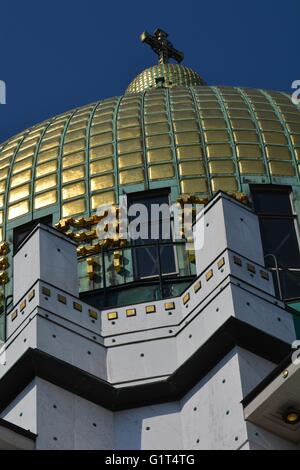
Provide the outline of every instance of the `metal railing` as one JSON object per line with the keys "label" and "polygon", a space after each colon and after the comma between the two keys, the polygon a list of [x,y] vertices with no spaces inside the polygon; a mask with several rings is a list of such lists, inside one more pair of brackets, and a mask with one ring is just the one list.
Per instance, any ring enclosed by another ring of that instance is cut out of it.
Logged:
{"label": "metal railing", "polygon": [[[285,302],[291,301],[295,300],[300,299],[300,269],[289,268],[279,264],[276,255],[271,253],[264,256],[264,260],[272,259],[274,264],[273,266],[266,264],[267,268],[274,274],[273,278],[278,295],[279,298]],[[296,289],[295,295],[291,297],[289,295],[288,289],[291,290]],[[286,284],[289,283],[289,285]]]}
{"label": "metal railing", "polygon": [[[190,252],[186,248],[186,241],[168,241],[156,240],[153,242],[128,244],[123,247],[104,247],[99,254],[88,255],[84,255],[79,258],[79,264],[82,264],[82,268],[79,273],[80,285],[80,291],[85,292],[90,290],[103,289],[105,296],[105,291],[111,287],[120,286],[126,284],[141,282],[152,282],[158,284],[161,297],[164,298],[164,287],[166,280],[190,277],[196,275],[195,266],[191,261],[190,256]],[[138,272],[137,262],[138,258],[141,254],[141,250],[150,250],[155,254],[155,260],[152,266],[154,273],[147,276],[140,276]],[[173,262],[176,267],[174,271],[166,270],[166,258],[164,258],[163,249],[167,247],[172,247],[172,251],[174,258]],[[94,279],[87,282],[88,276],[86,272],[88,258],[92,258],[97,265],[94,274]],[[115,252],[121,253],[122,264],[122,268],[119,273],[114,269],[113,262],[113,257]]]}

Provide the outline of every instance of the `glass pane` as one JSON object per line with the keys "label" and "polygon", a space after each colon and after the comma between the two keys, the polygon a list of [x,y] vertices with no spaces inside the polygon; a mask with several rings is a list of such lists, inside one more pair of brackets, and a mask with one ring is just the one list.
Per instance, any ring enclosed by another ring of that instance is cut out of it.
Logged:
{"label": "glass pane", "polygon": [[[264,254],[273,254],[277,259],[278,264],[284,267],[300,268],[300,263],[299,246],[296,233],[294,219],[261,218],[260,220],[260,225]],[[268,257],[266,261],[268,266],[273,266],[274,262]]]}
{"label": "glass pane", "polygon": [[289,190],[268,190],[253,190],[252,193],[254,208],[257,213],[273,214],[293,215],[292,209]]}
{"label": "glass pane", "polygon": [[290,271],[286,270],[282,272],[280,272],[280,277],[281,287],[283,299],[285,299],[300,298],[300,272],[298,271]]}

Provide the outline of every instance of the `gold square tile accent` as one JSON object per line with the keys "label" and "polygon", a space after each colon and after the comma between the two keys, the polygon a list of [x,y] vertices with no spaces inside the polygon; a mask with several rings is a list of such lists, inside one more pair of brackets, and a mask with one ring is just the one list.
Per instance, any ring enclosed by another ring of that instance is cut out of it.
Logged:
{"label": "gold square tile accent", "polygon": [[284,162],[274,161],[270,161],[269,164],[270,171],[271,175],[278,176],[294,176],[295,174],[294,168],[293,168],[292,164]]}
{"label": "gold square tile accent", "polygon": [[19,311],[15,310],[11,313],[11,321],[13,321],[17,318],[18,314],[18,312]]}
{"label": "gold square tile accent", "polygon": [[177,155],[179,160],[182,160],[191,158],[195,158],[195,159],[204,157],[203,156],[203,151],[201,147],[197,146],[186,146],[182,147],[177,147]]}
{"label": "gold square tile accent", "polygon": [[20,186],[15,189],[10,190],[9,193],[9,201],[10,203],[15,202],[19,200],[29,196],[30,189],[30,185],[28,184],[26,185]]}
{"label": "gold square tile accent", "polygon": [[129,317],[136,316],[136,309],[134,308],[130,308],[132,309],[126,309],[126,316]]}
{"label": "gold square tile accent", "polygon": [[211,270],[207,271],[205,275],[206,281],[209,281],[213,276],[213,269],[209,269]]}
{"label": "gold square tile accent", "polygon": [[31,170],[27,170],[17,174],[12,177],[10,183],[10,187],[13,188],[31,179]]}
{"label": "gold square tile accent", "polygon": [[267,120],[276,120],[278,119],[275,112],[263,111],[258,111],[257,109],[256,114],[258,119]]}
{"label": "gold square tile accent", "polygon": [[262,132],[262,134],[265,144],[270,144],[287,145],[287,141],[285,136],[283,133],[277,132]]}
{"label": "gold square tile accent", "polygon": [[224,257],[219,260],[218,259],[217,267],[218,265],[218,269],[220,269],[225,265],[225,261]]}
{"label": "gold square tile accent", "polygon": [[109,321],[118,319],[118,312],[114,311],[115,312],[108,312],[107,314],[107,318]]}
{"label": "gold square tile accent", "polygon": [[181,190],[181,192],[185,194],[185,193],[189,194],[190,193],[206,193],[208,190],[207,179],[205,178],[194,178],[192,179],[185,179],[180,182]]}
{"label": "gold square tile accent", "polygon": [[233,109],[229,108],[228,111],[228,115],[229,113],[230,118],[250,118],[250,114],[249,111],[241,109]]}
{"label": "gold square tile accent", "polygon": [[51,295],[51,290],[48,288],[44,286],[42,286],[42,294],[48,297],[52,296]]}
{"label": "gold square tile accent", "polygon": [[91,197],[91,201],[92,209],[95,210],[99,207],[105,205],[110,205],[115,204],[116,198],[115,200],[115,195],[114,191],[109,191],[105,192],[102,192]]}
{"label": "gold square tile accent", "polygon": [[77,167],[71,168],[62,172],[62,181],[63,183],[67,183],[78,179],[84,178],[85,174],[85,170],[84,166],[81,166]]}
{"label": "gold square tile accent", "polygon": [[295,150],[294,148],[295,155],[298,161],[299,159],[300,161],[300,148],[296,148]]}
{"label": "gold square tile accent", "polygon": [[91,309],[89,309],[89,317],[95,320],[99,319],[98,318],[98,314],[95,310]]}
{"label": "gold square tile accent", "polygon": [[160,164],[162,165],[157,165],[149,167],[149,177],[151,180],[162,179],[170,178],[174,177],[174,168],[172,164]]}
{"label": "gold square tile accent", "polygon": [[85,205],[85,201],[84,199],[81,199],[63,204],[62,211],[62,216],[65,217],[66,217],[77,214],[84,213],[86,208]]}
{"label": "gold square tile accent", "polygon": [[147,315],[148,314],[155,313],[156,311],[156,306],[154,305],[149,305],[145,307],[145,311]]}
{"label": "gold square tile accent", "polygon": [[86,130],[83,127],[82,129],[70,131],[67,131],[64,140],[65,143],[74,141],[83,137],[85,137]]}
{"label": "gold square tile accent", "polygon": [[252,131],[234,131],[233,133],[235,141],[239,143],[240,142],[250,143],[254,142],[255,143],[259,142],[258,136],[256,132]]}
{"label": "gold square tile accent", "polygon": [[175,136],[175,141],[177,145],[199,143],[201,139],[200,138],[200,134],[196,132],[183,132],[179,133],[176,133]]}
{"label": "gold square tile accent", "polygon": [[[14,164],[12,173],[15,174],[21,171],[23,171],[27,169],[32,167],[33,158],[28,158],[27,159],[20,161],[22,162],[16,163]],[[6,174],[8,170],[8,166],[5,171],[6,171]]]}
{"label": "gold square tile accent", "polygon": [[237,256],[233,256],[234,264],[239,265],[237,266],[242,266],[242,260],[241,258]]}
{"label": "gold square tile accent", "polygon": [[30,302],[35,296],[35,290],[33,289],[28,295],[28,301]]}
{"label": "gold square tile accent", "polygon": [[64,157],[62,160],[62,167],[63,169],[71,167],[79,164],[84,163],[85,159],[85,152],[81,151],[83,152],[80,152],[74,153]]}
{"label": "gold square tile accent", "polygon": [[107,121],[107,122],[99,124],[94,124],[93,122],[91,129],[91,135],[99,134],[100,133],[112,131],[113,127],[112,126],[112,121]]}
{"label": "gold square tile accent", "polygon": [[73,304],[73,308],[78,311],[81,312],[82,312],[82,304],[79,303],[74,301]]}
{"label": "gold square tile accent", "polygon": [[223,119],[217,119],[211,118],[213,119],[203,119],[202,121],[202,125],[204,129],[226,129],[227,127],[226,121]]}
{"label": "gold square tile accent", "polygon": [[203,118],[223,118],[223,113],[219,108],[211,109],[205,109],[201,108],[200,111],[200,116]]}
{"label": "gold square tile accent", "polygon": [[217,130],[213,130],[215,131],[208,131],[204,132],[204,136],[207,143],[218,143],[228,142],[229,138],[229,135],[227,131]]}
{"label": "gold square tile accent", "polygon": [[239,167],[241,175],[242,174],[254,174],[263,175],[265,172],[265,168],[263,162],[260,160],[241,160],[239,163]]}
{"label": "gold square tile accent", "polygon": [[120,183],[121,185],[132,184],[145,181],[144,180],[144,174],[143,169],[139,168],[133,168],[135,169],[125,170],[121,171],[119,174]]}
{"label": "gold square tile accent", "polygon": [[196,293],[202,288],[202,284],[201,281],[197,281],[194,285],[194,292]]}
{"label": "gold square tile accent", "polygon": [[267,157],[270,159],[287,160],[291,160],[291,154],[288,148],[287,147],[275,146],[268,146],[266,147]]}
{"label": "gold square tile accent", "polygon": [[198,127],[197,123],[194,118],[193,120],[182,120],[174,121],[173,123],[174,131],[177,132],[183,132],[194,131],[198,131]]}
{"label": "gold square tile accent", "polygon": [[185,305],[189,302],[190,298],[190,294],[188,293],[186,293],[183,297],[183,304]]}
{"label": "gold square tile accent", "polygon": [[35,209],[39,209],[43,207],[45,207],[49,205],[54,204],[57,202],[57,193],[55,189],[54,191],[50,191],[39,195],[34,198],[34,207]]}
{"label": "gold square tile accent", "polygon": [[3,193],[5,191],[6,187],[6,180],[4,180],[0,182],[0,193]]}
{"label": "gold square tile accent", "polygon": [[208,158],[228,158],[232,157],[232,149],[230,145],[228,144],[216,144],[214,145],[207,145],[207,152]]}
{"label": "gold square tile accent", "polygon": [[8,211],[8,219],[11,220],[18,217],[23,215],[29,212],[29,204],[28,200],[26,200],[11,206]]}
{"label": "gold square tile accent", "polygon": [[204,164],[200,161],[194,161],[192,162],[188,162],[180,163],[179,166],[179,170],[180,176],[194,176],[205,175],[205,171]]}
{"label": "gold square tile accent", "polygon": [[233,130],[238,129],[255,129],[255,125],[252,120],[248,119],[232,119],[231,121],[231,125]]}
{"label": "gold square tile accent", "polygon": [[160,162],[165,160],[170,161],[168,160],[172,160],[172,153],[170,148],[168,147],[169,148],[164,148],[158,149],[148,150],[147,154],[147,158],[149,162],[149,163],[153,163]]}
{"label": "gold square tile accent", "polygon": [[95,177],[91,179],[91,190],[93,191],[110,188],[114,186],[114,176],[112,173],[101,176]]}
{"label": "gold square tile accent", "polygon": [[267,280],[269,280],[269,273],[266,271],[260,270],[260,274],[262,279]]}
{"label": "gold square tile accent", "polygon": [[195,117],[195,112],[192,110],[184,110],[180,111],[174,111],[173,114],[173,118],[174,120],[187,119],[194,119]]}
{"label": "gold square tile accent", "polygon": [[260,146],[255,144],[251,145],[243,144],[236,145],[237,155],[240,158],[261,158],[262,156],[262,150]]}
{"label": "gold square tile accent", "polygon": [[36,169],[36,177],[44,176],[50,173],[58,171],[57,170],[57,160],[53,160],[48,162],[37,166]]}
{"label": "gold square tile accent", "polygon": [[60,303],[67,304],[67,300],[66,296],[62,295],[63,294],[59,294],[58,293],[57,298]]}
{"label": "gold square tile accent", "polygon": [[236,179],[232,177],[213,177],[211,180],[212,186],[212,190],[215,192],[220,190],[232,192],[237,191],[238,187]]}
{"label": "gold square tile accent", "polygon": [[149,136],[159,134],[166,134],[170,131],[168,123],[154,123],[152,124],[145,125],[145,132],[146,136]]}
{"label": "gold square tile accent", "polygon": [[108,158],[104,159],[101,159],[90,163],[90,174],[93,175],[99,173],[103,173],[108,171],[112,171],[114,169],[113,160],[112,158]]}
{"label": "gold square tile accent", "polygon": [[22,312],[26,307],[26,299],[24,299],[20,304],[20,312]]}
{"label": "gold square tile accent", "polygon": [[113,145],[111,144],[107,145],[103,145],[95,148],[90,149],[90,160],[112,156],[113,156]]}
{"label": "gold square tile accent", "polygon": [[300,133],[300,124],[296,123],[287,123],[287,126],[290,132],[293,133]]}
{"label": "gold square tile accent", "polygon": [[120,153],[131,152],[135,151],[142,150],[142,144],[140,139],[130,139],[130,140],[118,142],[118,152]]}
{"label": "gold square tile accent", "polygon": [[168,302],[164,304],[165,311],[166,310],[174,310],[175,308],[175,303],[173,302]]}
{"label": "gold square tile accent", "polygon": [[251,264],[252,263],[247,263],[247,270],[252,273],[256,273],[256,270],[255,265]]}
{"label": "gold square tile accent", "polygon": [[72,183],[69,185],[63,187],[62,190],[62,199],[65,200],[78,196],[85,194],[85,183],[84,181],[80,181],[82,182]]}
{"label": "gold square tile accent", "polygon": [[7,177],[9,168],[7,165],[7,167],[0,171],[0,179],[3,179]]}
{"label": "gold square tile accent", "polygon": [[56,174],[51,174],[53,175],[48,176],[35,180],[35,193],[49,189],[57,185],[57,178]]}
{"label": "gold square tile accent", "polygon": [[169,134],[161,134],[163,135],[159,135],[151,137],[147,137],[146,140],[146,144],[147,148],[154,148],[165,147],[169,145],[170,145],[170,139]]}
{"label": "gold square tile accent", "polygon": [[300,135],[292,134],[291,133],[291,137],[290,135],[293,145],[298,146],[300,146]]}
{"label": "gold square tile accent", "polygon": [[120,117],[118,117],[117,126],[118,129],[120,129],[128,127],[136,127],[140,126],[140,121],[139,119],[135,117],[125,118],[120,119]]}
{"label": "gold square tile accent", "polygon": [[283,130],[282,127],[281,123],[279,121],[271,120],[262,120],[258,123],[260,124],[260,128],[264,131],[279,131],[279,132]]}
{"label": "gold square tile accent", "polygon": [[141,138],[141,128],[139,127],[129,127],[127,128],[126,128],[118,130],[118,140],[130,139],[137,138]]}
{"label": "gold square tile accent", "polygon": [[209,169],[211,173],[228,174],[233,174],[235,171],[235,167],[232,161],[233,160],[215,160],[209,162]]}
{"label": "gold square tile accent", "polygon": [[142,154],[141,152],[134,152],[136,153],[132,153],[118,156],[118,165],[120,169],[141,165],[143,161]]}
{"label": "gold square tile accent", "polygon": [[93,147],[100,145],[108,144],[109,143],[113,141],[113,136],[112,132],[108,132],[100,134],[91,137],[90,140],[90,146]]}

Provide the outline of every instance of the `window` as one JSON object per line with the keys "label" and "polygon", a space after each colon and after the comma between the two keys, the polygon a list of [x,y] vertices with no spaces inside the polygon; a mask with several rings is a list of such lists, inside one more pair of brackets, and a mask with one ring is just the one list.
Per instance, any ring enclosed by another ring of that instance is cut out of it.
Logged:
{"label": "window", "polygon": [[52,225],[52,216],[50,215],[45,217],[44,217],[33,221],[23,225],[14,229],[13,237],[14,253],[16,252],[18,248],[21,244],[34,228],[34,227],[40,223],[42,223],[46,225]]}
{"label": "window", "polygon": [[[142,232],[138,238],[131,241],[134,246],[133,251],[133,257],[135,278],[140,279],[159,275],[159,273],[164,274],[171,274],[177,271],[176,267],[175,254],[172,238],[172,229],[170,221],[169,200],[169,192],[161,192],[151,191],[147,193],[143,192],[128,196],[129,222],[135,233]],[[135,210],[134,204],[142,204],[146,210],[140,212]],[[157,210],[160,205],[161,210]]]}
{"label": "window", "polygon": [[251,188],[252,197],[254,208],[259,217],[261,234],[266,266],[275,271],[277,262],[279,268],[280,284],[283,299],[300,297],[300,256],[297,218],[292,205],[292,195],[291,188],[287,186],[279,186],[253,185]]}

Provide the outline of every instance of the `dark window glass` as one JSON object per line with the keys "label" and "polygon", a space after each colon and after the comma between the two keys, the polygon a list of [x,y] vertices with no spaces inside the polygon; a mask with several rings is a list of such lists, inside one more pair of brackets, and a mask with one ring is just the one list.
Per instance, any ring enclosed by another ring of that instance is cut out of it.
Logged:
{"label": "dark window glass", "polygon": [[[148,231],[147,236],[141,237],[131,242],[134,246],[133,251],[135,278],[139,279],[158,275],[161,270],[162,274],[170,274],[176,272],[176,266],[174,248],[172,241],[172,234],[170,226],[170,219],[164,219],[162,212],[159,212],[158,217],[151,217],[151,208],[153,204],[165,204],[169,206],[169,193],[154,194],[148,193],[133,195],[128,197],[128,208],[136,203],[143,204],[147,209],[148,216],[144,223],[147,224]],[[129,217],[129,222],[134,220],[136,216]],[[155,234],[155,238],[151,237]],[[169,234],[168,238],[165,234]]]}
{"label": "dark window glass", "polygon": [[279,214],[292,215],[292,209],[289,192],[282,190],[268,190],[254,190],[252,194],[255,211],[259,214]]}
{"label": "dark window glass", "polygon": [[279,264],[284,267],[289,267],[300,268],[299,246],[295,228],[295,223],[293,219],[288,219],[266,218],[262,217],[260,220],[260,225],[263,245],[264,253],[267,254],[274,254]]}
{"label": "dark window glass", "polygon": [[13,237],[14,241],[14,252],[16,251],[21,244],[34,228],[34,227],[40,223],[42,223],[46,225],[52,225],[52,216],[45,216],[47,217],[40,218],[28,223],[14,229]]}
{"label": "dark window glass", "polygon": [[[294,214],[291,199],[291,190],[289,187],[275,186],[253,186],[251,190],[254,208],[259,217],[261,234],[266,266],[273,270],[273,276],[278,295],[281,289],[283,299],[300,297],[300,256],[297,226],[297,219]],[[278,276],[280,280],[280,284],[278,287]],[[276,263],[278,266],[278,273],[276,270]]]}

